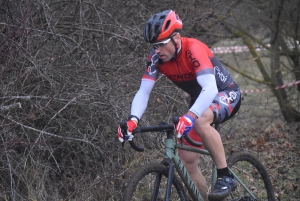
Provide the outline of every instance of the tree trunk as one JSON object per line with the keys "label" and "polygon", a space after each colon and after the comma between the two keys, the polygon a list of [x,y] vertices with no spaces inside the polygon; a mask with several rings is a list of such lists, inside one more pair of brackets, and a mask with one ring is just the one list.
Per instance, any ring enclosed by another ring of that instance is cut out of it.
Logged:
{"label": "tree trunk", "polygon": [[280,109],[284,117],[287,122],[291,122],[300,121],[300,113],[293,108],[288,98],[288,96],[285,89],[281,89],[275,90],[275,86],[280,86],[284,84],[283,81],[282,71],[280,59],[280,40],[281,36],[278,34],[280,34],[278,30],[280,30],[279,26],[280,26],[279,20],[281,13],[281,9],[283,1],[279,1],[280,5],[273,6],[275,7],[274,12],[275,16],[273,20],[273,30],[270,45],[271,43],[271,58],[270,56],[271,62],[270,60],[271,66],[271,79],[274,86],[272,88],[273,92],[277,99],[280,107]]}

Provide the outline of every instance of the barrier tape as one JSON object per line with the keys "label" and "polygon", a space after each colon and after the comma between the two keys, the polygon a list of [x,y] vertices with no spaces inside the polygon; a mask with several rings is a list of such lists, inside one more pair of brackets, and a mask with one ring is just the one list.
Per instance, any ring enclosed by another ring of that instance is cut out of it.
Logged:
{"label": "barrier tape", "polygon": [[[249,50],[248,46],[230,46],[226,47],[214,47],[209,49],[215,54],[220,54],[235,53],[248,52]],[[263,51],[267,49],[260,45],[259,45],[255,47],[256,52],[257,51]],[[296,47],[293,45],[288,44],[288,48],[292,49]],[[270,44],[266,44],[266,47],[271,47],[271,45]],[[300,47],[299,44],[300,43],[297,43],[298,47]]]}
{"label": "barrier tape", "polygon": [[[231,46],[227,47],[219,47],[211,48],[211,51],[215,54],[222,54],[233,53],[248,52],[249,50],[248,46]],[[261,51],[265,50],[265,48],[261,46],[258,46],[256,47],[255,48],[256,51]],[[265,45],[268,47],[270,47],[270,44]]]}
{"label": "barrier tape", "polygon": [[[275,90],[276,90],[289,87],[294,86],[298,84],[300,84],[300,80],[292,82],[291,83],[285,84],[281,86],[276,87]],[[267,88],[263,89],[259,89],[245,90],[241,90],[241,93],[249,93],[262,92],[269,91],[269,89]]]}

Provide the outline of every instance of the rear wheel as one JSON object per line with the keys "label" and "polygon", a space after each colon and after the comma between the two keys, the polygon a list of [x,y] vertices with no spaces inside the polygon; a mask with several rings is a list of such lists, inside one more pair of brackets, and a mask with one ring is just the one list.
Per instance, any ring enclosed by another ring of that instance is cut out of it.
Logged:
{"label": "rear wheel", "polygon": [[[244,187],[238,182],[238,186],[237,187],[226,200],[250,201],[258,200],[259,201],[274,201],[275,199],[272,185],[269,177],[267,171],[262,163],[253,155],[249,153],[245,152],[235,153],[228,158],[227,161],[228,167],[232,168],[231,169],[247,188],[249,189],[250,193],[246,191]],[[252,193],[255,197],[250,194]]]}
{"label": "rear wheel", "polygon": [[[165,194],[167,185],[168,171],[168,167],[161,164],[154,163],[150,163],[143,166],[137,171],[134,174],[128,183],[123,196],[123,201],[142,201],[140,200],[147,201],[165,201]],[[173,180],[172,184],[170,200],[179,201],[186,201],[186,195],[183,187],[180,181],[176,175],[173,175]]]}

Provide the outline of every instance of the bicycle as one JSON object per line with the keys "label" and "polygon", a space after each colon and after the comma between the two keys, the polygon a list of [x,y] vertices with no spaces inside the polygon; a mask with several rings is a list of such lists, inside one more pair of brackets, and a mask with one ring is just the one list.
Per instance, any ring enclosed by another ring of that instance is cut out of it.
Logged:
{"label": "bicycle", "polygon": [[[192,147],[180,144],[173,140],[175,127],[174,126],[178,122],[179,118],[175,117],[172,124],[163,123],[156,126],[138,127],[133,131],[133,135],[146,132],[165,132],[167,136],[165,140],[165,156],[161,163],[148,163],[137,170],[132,176],[127,185],[123,195],[123,201],[157,201],[182,200],[180,201],[194,200],[203,201],[203,199],[177,154],[176,149],[181,149],[209,156],[209,152],[207,150]],[[253,155],[247,152],[238,152],[233,154],[226,160],[231,173],[234,175],[238,183],[237,188],[224,200],[239,201],[252,201],[257,200],[261,201],[266,200],[271,201],[275,200],[275,198],[272,185],[266,169],[262,163]],[[213,188],[216,181],[216,166],[213,164],[212,171],[212,180],[211,184]],[[201,147],[203,143],[195,142],[187,135],[185,138],[190,144],[197,147]],[[144,148],[139,146],[133,141],[129,141],[132,148],[140,152],[144,151]],[[126,133],[126,123],[122,122],[121,125],[122,132]],[[187,189],[190,197],[189,198],[185,191],[185,187]],[[215,129],[219,129],[219,125],[215,125]],[[177,174],[174,173],[176,169]]]}

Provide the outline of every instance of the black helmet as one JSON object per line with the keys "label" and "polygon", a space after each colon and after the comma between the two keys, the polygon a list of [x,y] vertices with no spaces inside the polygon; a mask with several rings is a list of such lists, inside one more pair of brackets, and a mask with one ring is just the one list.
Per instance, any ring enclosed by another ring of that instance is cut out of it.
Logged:
{"label": "black helmet", "polygon": [[169,38],[175,32],[179,32],[182,28],[182,22],[178,15],[172,10],[165,10],[150,17],[147,21],[144,27],[144,37],[145,41],[149,43],[153,43]]}

